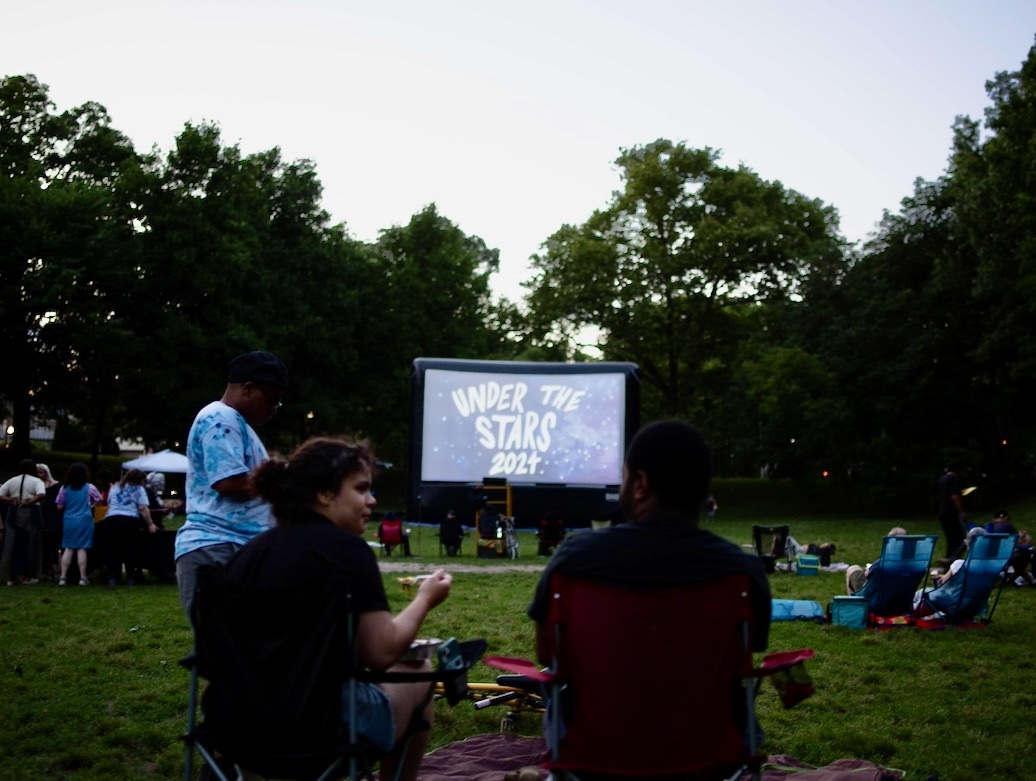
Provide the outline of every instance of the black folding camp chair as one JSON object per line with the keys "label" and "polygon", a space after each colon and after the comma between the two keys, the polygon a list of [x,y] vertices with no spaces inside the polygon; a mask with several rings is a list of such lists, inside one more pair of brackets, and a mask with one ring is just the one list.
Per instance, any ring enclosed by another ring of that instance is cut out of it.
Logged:
{"label": "black folding camp chair", "polygon": [[790,529],[789,525],[771,526],[765,526],[753,525],[752,529],[754,545],[757,553],[761,558],[767,573],[776,572],[777,559],[785,559],[790,566],[791,555],[788,549],[788,540],[790,536]]}
{"label": "black folding camp chair", "polygon": [[[361,681],[428,681],[430,698],[434,681],[442,681],[452,704],[464,697],[467,670],[485,651],[484,640],[463,644],[462,656],[452,669],[423,673],[372,673],[359,666],[354,638],[355,626],[349,577],[317,578],[286,588],[262,591],[225,580],[221,567],[200,567],[192,609],[195,643],[194,652],[180,663],[191,670],[184,780],[193,779],[193,752],[197,751],[213,776],[221,781],[244,777],[244,770],[268,778],[302,779],[369,778],[379,753],[356,733],[355,711],[349,715],[347,728],[342,725],[342,685],[354,687]],[[196,724],[199,677],[209,681],[201,700],[202,723]]]}

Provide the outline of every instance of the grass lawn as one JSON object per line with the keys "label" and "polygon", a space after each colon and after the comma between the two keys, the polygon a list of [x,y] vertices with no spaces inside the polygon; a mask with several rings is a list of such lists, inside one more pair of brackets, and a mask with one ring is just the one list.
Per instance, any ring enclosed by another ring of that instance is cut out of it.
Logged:
{"label": "grass lawn", "polygon": [[[784,753],[818,765],[843,757],[860,757],[903,770],[916,781],[937,773],[940,781],[1015,779],[1035,748],[1032,638],[1036,629],[1036,589],[1005,589],[991,626],[979,629],[859,631],[812,623],[777,622],[771,633],[771,650],[812,647],[818,655],[809,665],[818,693],[792,710],[782,711],[771,687],[764,688],[758,705],[770,753]],[[180,778],[183,750],[177,738],[184,726],[188,674],[176,663],[190,648],[190,636],[173,584],[151,584],[111,589],[101,586],[62,588],[45,583],[0,590],[0,781],[71,779],[82,781]],[[533,630],[524,613],[538,574],[534,572],[456,572],[452,596],[429,619],[424,630],[428,636],[486,637],[493,654],[532,656]],[[800,543],[836,543],[836,560],[862,564],[875,558],[891,520],[773,517],[764,523],[787,523]],[[467,702],[451,708],[439,702],[432,745],[497,730],[503,708],[477,712]],[[777,573],[770,578],[775,597],[822,601],[844,592],[844,575],[824,572],[814,578]],[[412,536],[415,562],[433,569],[438,563],[486,566],[497,562],[474,559],[469,537],[462,559],[440,560],[433,529],[417,528]],[[722,517],[709,527],[740,545],[751,542],[751,520]],[[897,519],[912,533],[938,533],[934,519]],[[522,564],[540,564],[531,532],[522,532]],[[384,574],[394,611],[407,599],[392,573]],[[1016,523],[1030,527],[1036,503],[1011,509]],[[529,714],[519,720],[523,734],[537,734],[538,718]],[[479,664],[470,680],[491,681],[496,673]]]}

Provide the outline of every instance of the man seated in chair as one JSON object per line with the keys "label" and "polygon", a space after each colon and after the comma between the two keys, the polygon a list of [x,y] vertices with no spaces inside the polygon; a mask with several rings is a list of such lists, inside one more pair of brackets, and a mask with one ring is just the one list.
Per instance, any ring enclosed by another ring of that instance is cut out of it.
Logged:
{"label": "man seated in chair", "polygon": [[943,574],[933,569],[931,579],[931,585],[916,591],[914,597],[914,615],[918,618],[934,617],[941,618],[945,617],[942,613],[926,602],[925,597],[932,592],[944,586],[963,568],[967,558],[967,552],[976,538],[987,533],[983,527],[972,527],[966,534],[962,551],[959,557],[953,560]]}
{"label": "man seated in chair", "polygon": [[454,557],[459,555],[462,541],[465,534],[463,527],[459,518],[458,518],[455,510],[451,508],[447,512],[445,517],[440,524],[439,531],[440,542],[444,548],[447,556]]}
{"label": "man seated in chair", "polygon": [[537,556],[549,556],[563,540],[566,532],[563,520],[557,512],[549,511],[541,521],[537,532],[538,544]]}
{"label": "man seated in chair", "polygon": [[478,522],[478,544],[480,557],[499,557],[504,555],[502,534],[500,527],[500,518],[492,506],[487,504],[479,511]]}
{"label": "man seated in chair", "polygon": [[708,446],[695,428],[678,420],[655,422],[641,429],[630,443],[623,467],[623,480],[619,496],[625,522],[587,534],[570,535],[555,551],[540,579],[528,614],[537,624],[537,659],[544,666],[551,663],[550,638],[546,625],[550,595],[549,581],[554,572],[618,586],[628,586],[641,589],[708,582],[733,574],[747,573],[751,581],[752,629],[751,646],[754,651],[766,650],[771,616],[771,598],[768,580],[759,557],[743,552],[740,547],[698,526],[698,513],[708,493],[711,476],[711,458]]}
{"label": "man seated in chair", "polygon": [[[870,597],[877,588],[877,578],[871,577],[880,571],[882,565],[880,560],[863,566],[852,564],[846,571],[846,587],[847,595],[854,596]],[[894,526],[886,536],[890,537],[907,535],[907,530],[900,526]]]}

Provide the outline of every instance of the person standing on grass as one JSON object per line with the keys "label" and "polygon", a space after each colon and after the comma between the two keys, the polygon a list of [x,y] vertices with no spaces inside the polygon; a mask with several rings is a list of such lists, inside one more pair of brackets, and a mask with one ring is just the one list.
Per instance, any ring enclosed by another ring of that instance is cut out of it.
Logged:
{"label": "person standing on grass", "polygon": [[123,564],[125,568],[127,585],[134,585],[134,578],[137,571],[137,554],[140,543],[140,534],[146,529],[151,535],[158,531],[150,515],[149,502],[144,485],[145,473],[139,469],[131,469],[109,490],[107,514],[102,522],[106,550],[108,585],[115,586],[121,580]]}
{"label": "person standing on grass", "polygon": [[257,494],[251,472],[269,459],[267,450],[253,428],[266,422],[275,415],[288,388],[288,374],[285,365],[268,351],[253,351],[235,357],[228,365],[228,381],[221,399],[210,403],[199,411],[190,429],[187,444],[188,469],[186,479],[186,522],[177,532],[174,552],[180,601],[188,618],[196,583],[196,570],[200,565],[225,563],[248,541],[273,525],[269,505]]}
{"label": "person standing on grass", "polygon": [[85,464],[73,463],[67,471],[64,484],[59,491],[56,500],[56,506],[64,512],[62,531],[59,586],[65,586],[67,582],[67,575],[74,553],[77,560],[80,587],[89,585],[87,570],[87,550],[92,549],[94,532],[93,509],[101,500],[101,493],[88,479],[89,475]]}
{"label": "person standing on grass", "polygon": [[963,547],[967,528],[967,518],[963,503],[963,483],[960,473],[961,467],[959,463],[954,461],[949,464],[938,482],[938,518],[945,537],[946,545],[946,560],[953,560]]}
{"label": "person standing on grass", "polygon": [[58,568],[61,536],[62,515],[56,504],[56,498],[62,485],[53,476],[49,466],[45,463],[37,463],[37,476],[45,483],[46,496],[41,506],[42,522],[39,538],[40,542],[40,549],[41,573],[45,573],[52,581]]}
{"label": "person standing on grass", "polygon": [[4,506],[4,534],[3,549],[0,555],[0,575],[6,575],[8,587],[17,584],[28,585],[38,583],[38,560],[33,556],[40,551],[39,538],[42,521],[41,506],[46,496],[45,484],[37,475],[36,463],[31,459],[23,459],[19,465],[19,474],[0,485],[0,501]]}

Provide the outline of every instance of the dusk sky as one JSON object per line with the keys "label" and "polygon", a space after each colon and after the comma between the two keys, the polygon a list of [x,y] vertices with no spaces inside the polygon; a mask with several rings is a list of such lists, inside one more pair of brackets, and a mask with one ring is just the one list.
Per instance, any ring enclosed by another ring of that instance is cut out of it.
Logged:
{"label": "dusk sky", "polygon": [[887,209],[895,211],[917,177],[933,179],[945,172],[954,118],[961,113],[980,119],[989,103],[983,85],[999,71],[1017,70],[1035,40],[1036,3],[1007,0],[828,1],[704,0],[461,2],[306,0],[287,2],[100,0],[90,3],[43,0],[6,6],[0,31],[0,74],[33,73],[46,85],[59,111],[91,100],[102,104],[139,151],[168,150],[185,122],[218,122],[225,142],[250,153],[279,146],[286,160],[312,159],[324,187],[324,207],[356,237],[369,242],[434,201],[443,215],[501,252],[502,267],[493,289],[513,299],[520,297],[528,259],[561,224],[583,222],[620,184],[613,162],[621,149],[663,138],[721,150],[723,165],[745,164],[763,176],[838,208],[846,238],[864,240]]}

